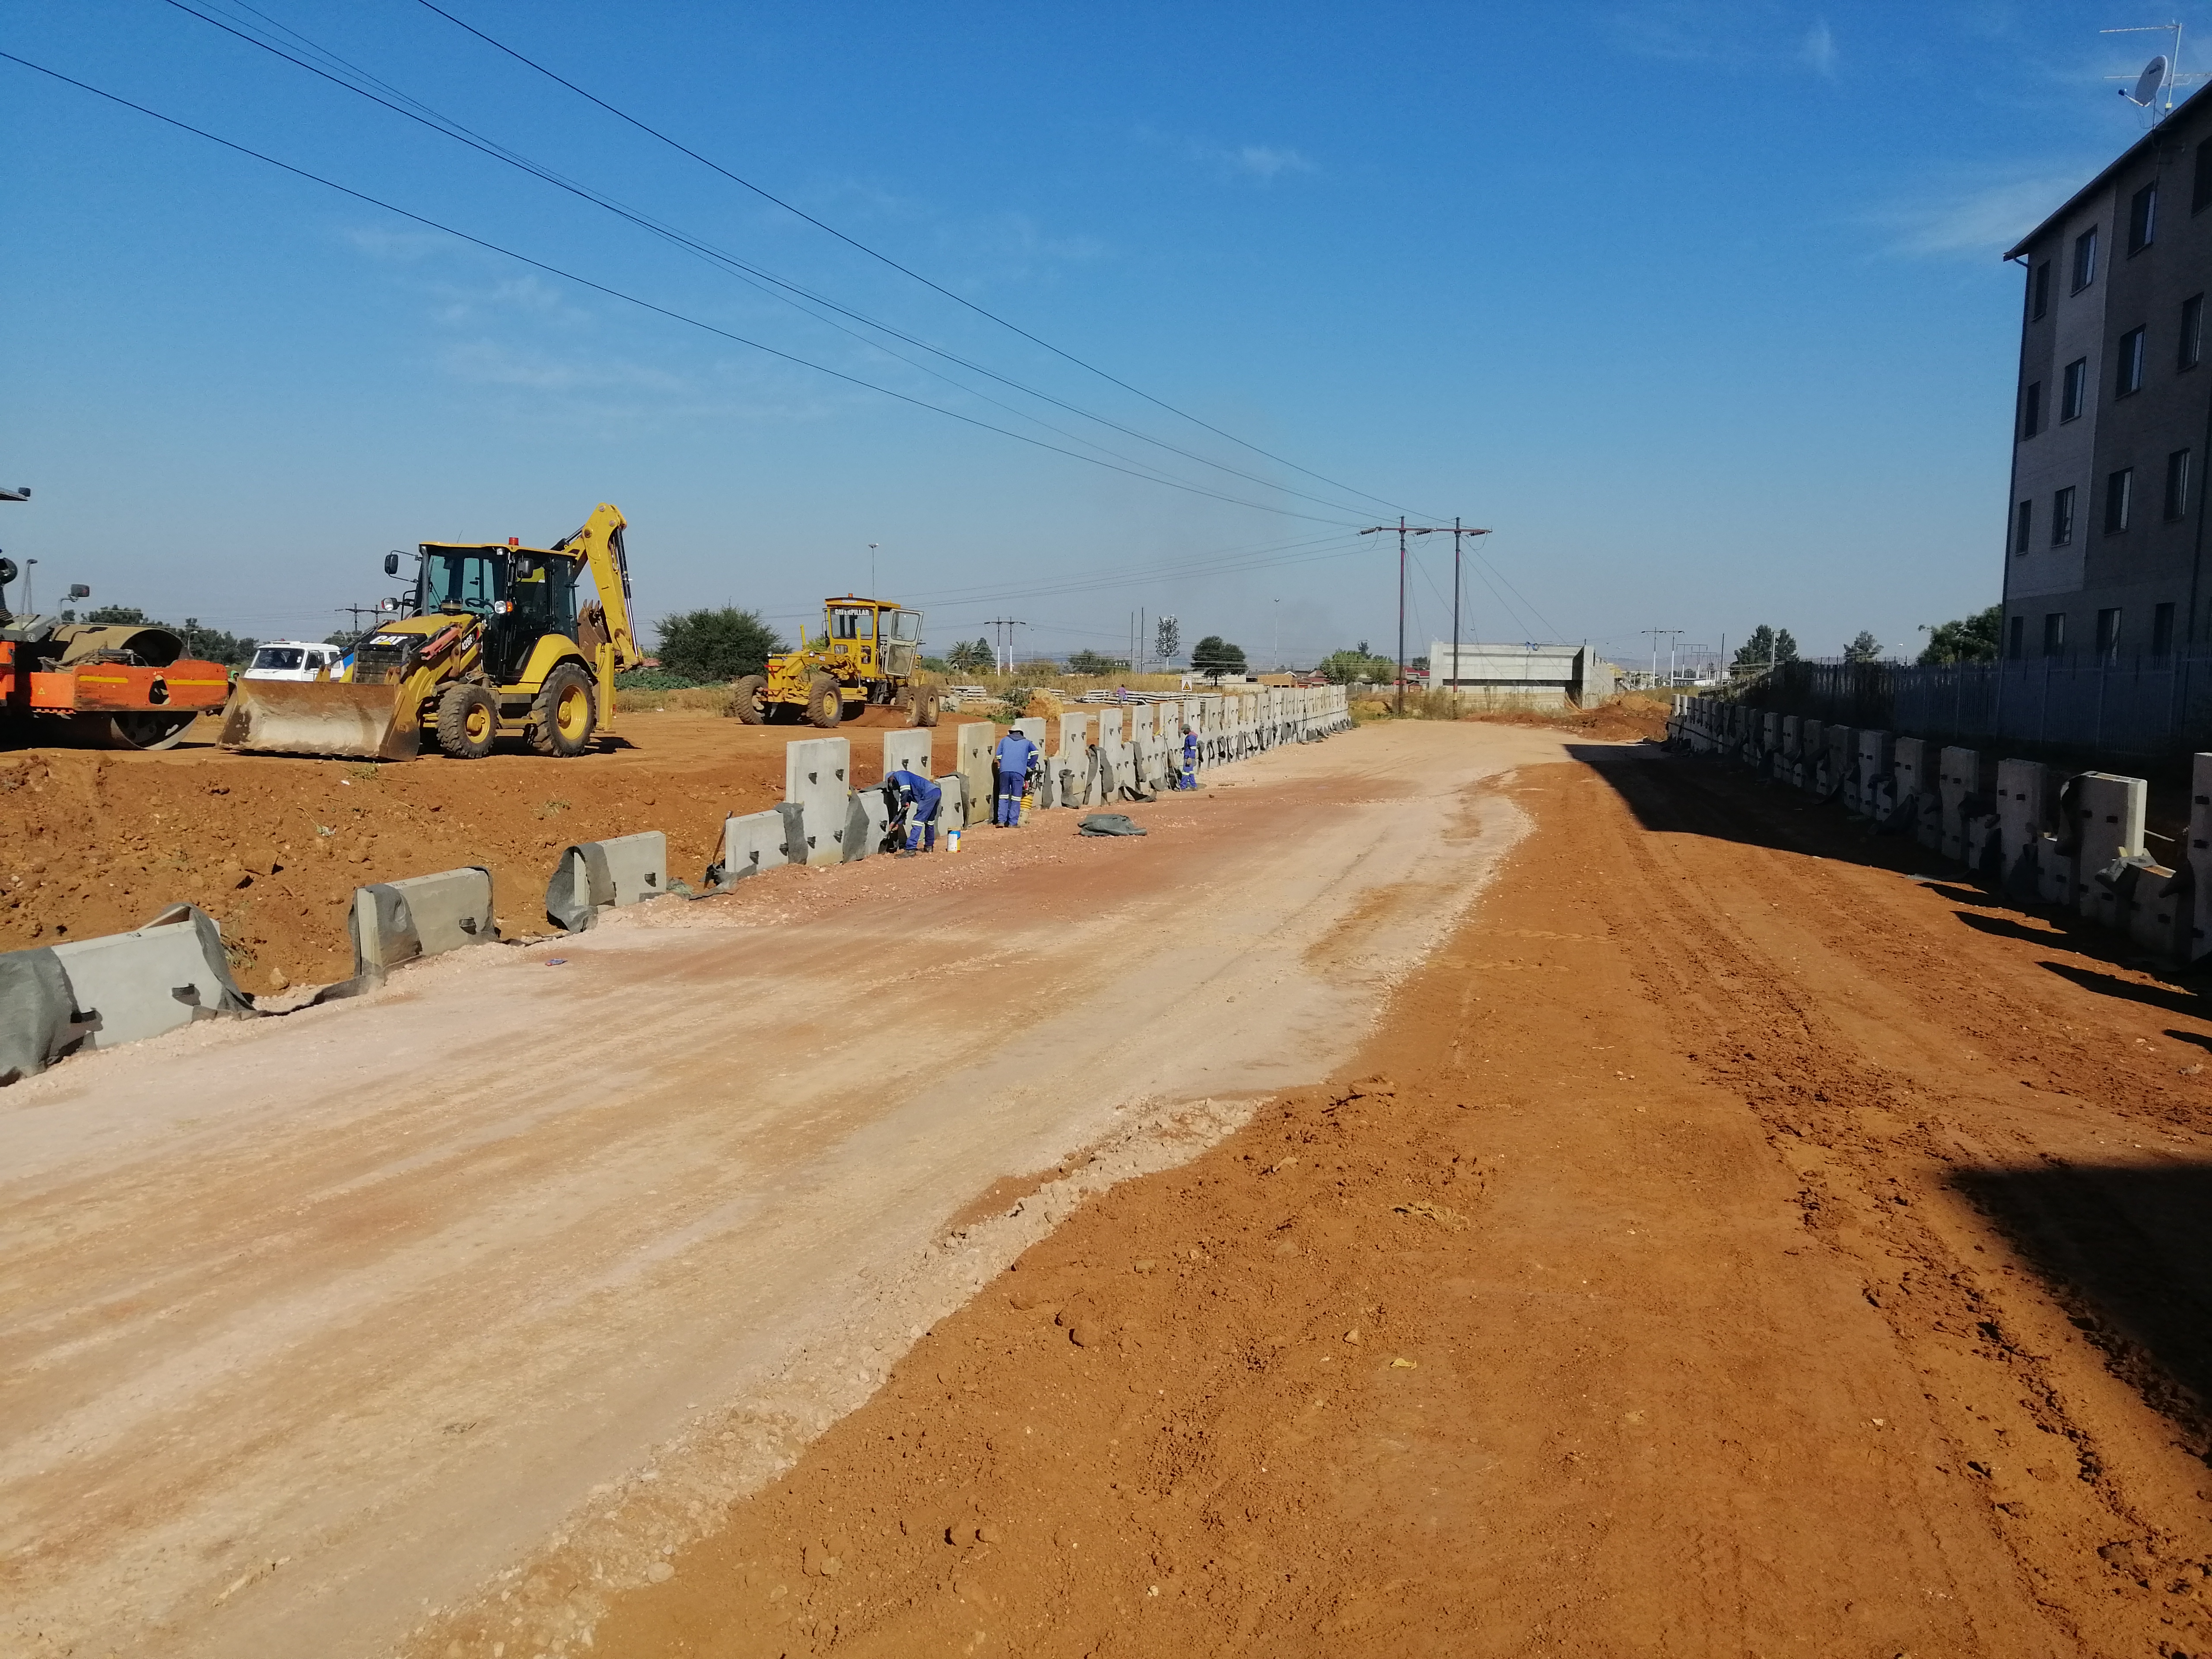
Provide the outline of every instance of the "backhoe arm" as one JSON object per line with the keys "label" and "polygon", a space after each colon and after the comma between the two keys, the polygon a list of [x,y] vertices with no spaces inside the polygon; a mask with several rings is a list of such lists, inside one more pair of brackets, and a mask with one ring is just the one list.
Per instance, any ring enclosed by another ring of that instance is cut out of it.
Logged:
{"label": "backhoe arm", "polygon": [[582,550],[589,567],[608,638],[597,647],[595,665],[600,726],[611,732],[615,709],[615,674],[640,665],[643,657],[635,641],[631,616],[631,592],[623,542],[626,520],[617,507],[601,502],[581,528],[556,544],[556,550]]}

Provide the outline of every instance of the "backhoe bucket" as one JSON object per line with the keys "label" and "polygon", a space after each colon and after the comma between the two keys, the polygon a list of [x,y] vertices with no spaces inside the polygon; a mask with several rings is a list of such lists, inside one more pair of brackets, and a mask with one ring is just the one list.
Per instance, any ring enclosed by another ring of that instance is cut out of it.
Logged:
{"label": "backhoe bucket", "polygon": [[402,716],[406,688],[400,685],[240,679],[218,741],[224,749],[277,753],[391,760],[413,758],[417,753],[419,730],[410,709],[403,726]]}

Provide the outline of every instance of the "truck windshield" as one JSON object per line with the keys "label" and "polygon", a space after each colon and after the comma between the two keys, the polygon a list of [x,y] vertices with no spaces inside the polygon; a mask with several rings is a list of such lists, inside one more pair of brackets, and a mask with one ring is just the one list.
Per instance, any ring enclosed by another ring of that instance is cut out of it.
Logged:
{"label": "truck windshield", "polygon": [[830,613],[830,634],[833,639],[866,640],[873,637],[872,613],[871,610],[854,607],[832,607]]}
{"label": "truck windshield", "polygon": [[507,560],[505,549],[437,549],[424,547],[420,610],[427,615],[451,606],[488,617],[494,613],[498,602],[507,598]]}
{"label": "truck windshield", "polygon": [[302,666],[302,652],[297,648],[264,647],[257,652],[252,665],[256,669],[296,670]]}

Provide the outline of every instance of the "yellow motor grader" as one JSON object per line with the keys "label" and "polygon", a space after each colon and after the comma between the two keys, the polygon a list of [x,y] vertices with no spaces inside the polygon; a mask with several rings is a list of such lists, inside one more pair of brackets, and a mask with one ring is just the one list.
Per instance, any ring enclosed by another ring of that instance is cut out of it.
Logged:
{"label": "yellow motor grader", "polygon": [[802,721],[828,729],[872,706],[893,707],[908,713],[909,726],[934,727],[939,722],[940,688],[919,678],[922,615],[892,602],[848,596],[825,599],[825,627],[819,640],[810,640],[802,626],[798,649],[768,659],[765,673],[744,677],[735,683],[734,714],[749,724]]}
{"label": "yellow motor grader", "polygon": [[[616,674],[641,661],[630,621],[630,595],[621,512],[603,502],[579,531],[547,549],[465,544],[421,544],[412,597],[397,605],[405,612],[363,636],[337,671],[311,683],[241,679],[219,740],[226,749],[396,760],[414,757],[426,730],[443,753],[455,758],[481,758],[502,733],[520,733],[538,754],[570,757],[584,751],[598,732],[612,732]],[[597,597],[578,607],[577,577],[588,566]],[[386,576],[399,574],[400,554],[385,560]]]}

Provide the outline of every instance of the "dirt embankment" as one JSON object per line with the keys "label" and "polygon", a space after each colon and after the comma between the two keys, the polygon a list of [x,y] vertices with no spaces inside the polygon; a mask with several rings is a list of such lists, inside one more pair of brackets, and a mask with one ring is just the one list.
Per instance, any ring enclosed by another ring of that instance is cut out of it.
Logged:
{"label": "dirt embankment", "polygon": [[[150,755],[46,748],[0,754],[0,839],[18,851],[0,884],[0,951],[129,930],[171,902],[192,902],[221,921],[240,987],[252,993],[341,978],[353,971],[344,910],[356,885],[475,864],[490,868],[503,932],[544,932],[543,890],[561,849],[574,842],[659,828],[668,835],[670,874],[696,883],[718,854],[724,816],[761,810],[782,798],[784,745],[811,728],[752,727],[710,714],[676,711],[623,715],[621,746],[571,759],[547,759],[511,748],[472,763],[433,756],[386,765],[220,752],[207,720],[179,750]],[[856,782],[880,775],[880,730],[900,721],[884,712],[838,729],[852,739]],[[936,730],[934,764],[950,771],[957,751],[956,714]]]}
{"label": "dirt embankment", "polygon": [[[1209,1154],[1095,1200],[906,1357],[882,1391],[642,1590],[592,1603],[597,1656],[1524,1652],[2182,1656],[2212,1650],[2212,1423],[2208,1423],[2212,1024],[2197,1001],[2114,961],[2123,950],[1899,874],[1917,855],[1717,769],[1623,751],[1523,775],[1537,828],[1452,945],[1407,985],[1350,1076],[1391,1077],[1285,1097]],[[425,1652],[576,1651],[577,1629],[521,1636],[496,1620],[439,1630]]]}

